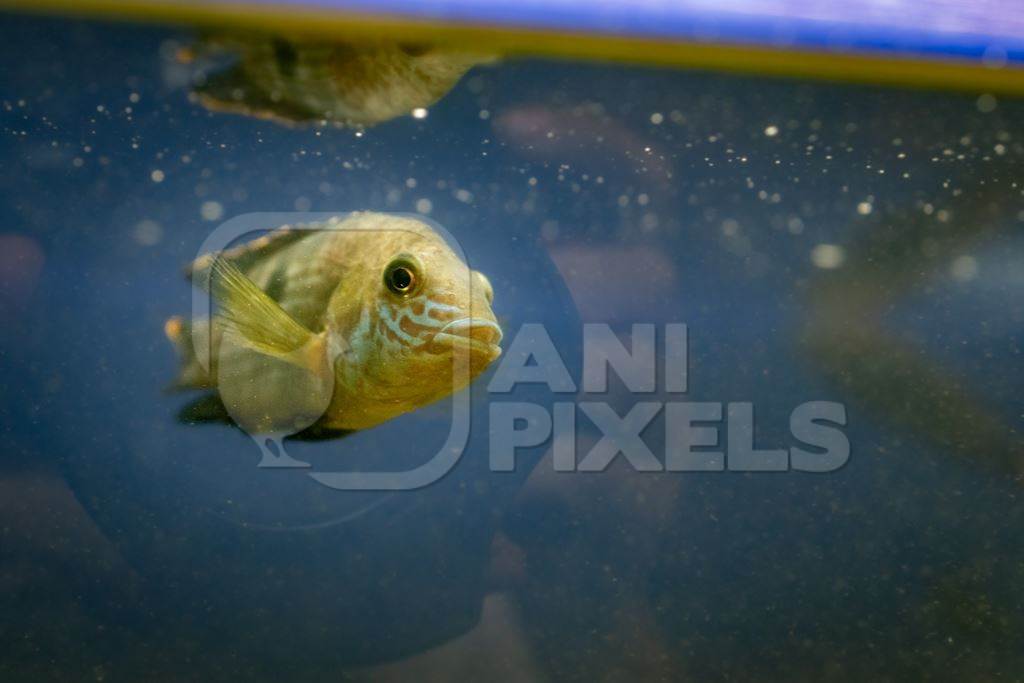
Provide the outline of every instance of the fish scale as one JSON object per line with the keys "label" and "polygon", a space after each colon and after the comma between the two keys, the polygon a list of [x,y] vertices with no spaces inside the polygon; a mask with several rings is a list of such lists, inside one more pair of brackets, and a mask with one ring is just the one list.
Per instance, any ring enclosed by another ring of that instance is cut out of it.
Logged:
{"label": "fish scale", "polygon": [[342,274],[330,256],[330,243],[345,240],[338,230],[310,231],[310,235],[254,264],[248,271],[242,271],[262,289],[268,289],[271,282],[283,267],[283,287],[277,301],[286,311],[310,329],[317,330],[322,326],[325,309],[331,292],[335,289]]}

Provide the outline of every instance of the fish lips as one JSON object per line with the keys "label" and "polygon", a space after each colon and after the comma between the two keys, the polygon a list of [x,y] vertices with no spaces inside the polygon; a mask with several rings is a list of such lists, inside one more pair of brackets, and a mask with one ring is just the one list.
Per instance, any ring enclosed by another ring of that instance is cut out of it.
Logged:
{"label": "fish lips", "polygon": [[466,317],[449,322],[430,339],[430,349],[437,351],[452,350],[466,350],[474,357],[482,357],[489,363],[496,359],[502,351],[499,345],[503,335],[501,328],[495,321],[486,318],[476,317]]}

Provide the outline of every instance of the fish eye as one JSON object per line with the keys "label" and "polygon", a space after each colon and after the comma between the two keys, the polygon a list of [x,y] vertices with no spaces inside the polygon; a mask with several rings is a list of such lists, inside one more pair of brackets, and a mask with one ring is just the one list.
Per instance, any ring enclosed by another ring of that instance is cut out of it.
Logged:
{"label": "fish eye", "polygon": [[409,258],[400,257],[391,262],[386,269],[384,275],[384,283],[388,290],[397,296],[406,297],[411,296],[418,288],[421,280],[418,266]]}

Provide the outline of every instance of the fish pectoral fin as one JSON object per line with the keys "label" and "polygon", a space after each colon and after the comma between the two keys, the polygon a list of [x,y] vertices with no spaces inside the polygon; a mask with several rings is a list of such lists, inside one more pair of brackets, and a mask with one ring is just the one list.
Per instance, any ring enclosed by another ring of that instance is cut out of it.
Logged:
{"label": "fish pectoral fin", "polygon": [[219,258],[214,260],[211,269],[210,290],[215,300],[220,304],[222,321],[237,334],[238,341],[253,350],[314,372],[321,371],[326,348],[326,333],[315,334],[299,323],[271,298],[229,261]]}

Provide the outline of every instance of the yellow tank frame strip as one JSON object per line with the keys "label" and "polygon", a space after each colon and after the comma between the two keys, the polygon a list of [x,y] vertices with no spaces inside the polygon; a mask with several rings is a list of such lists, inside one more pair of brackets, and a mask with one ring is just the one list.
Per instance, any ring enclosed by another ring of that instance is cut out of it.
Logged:
{"label": "yellow tank frame strip", "polygon": [[691,68],[780,77],[825,79],[865,84],[1024,96],[1024,68],[1010,66],[992,67],[967,59],[877,56],[864,51],[853,53],[785,49],[750,45],[682,42],[605,34],[562,33],[521,27],[456,24],[392,16],[342,13],[320,9],[219,3],[208,5],[173,2],[133,2],[129,0],[0,0],[0,8],[45,14],[205,26],[236,26],[250,29],[351,40],[389,38],[403,41],[440,43],[509,56],[535,56],[621,62],[661,66]]}

